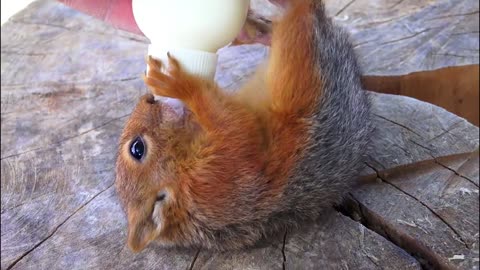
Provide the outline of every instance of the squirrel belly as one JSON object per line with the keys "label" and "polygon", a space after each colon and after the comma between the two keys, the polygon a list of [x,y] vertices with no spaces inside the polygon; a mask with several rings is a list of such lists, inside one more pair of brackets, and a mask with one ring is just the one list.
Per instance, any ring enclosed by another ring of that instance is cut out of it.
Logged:
{"label": "squirrel belly", "polygon": [[[166,245],[195,246],[218,249],[236,249],[253,245],[262,237],[319,217],[323,210],[341,201],[343,195],[354,186],[363,164],[371,131],[370,104],[367,94],[361,87],[359,67],[348,35],[327,17],[322,1],[304,0],[295,2],[280,21],[274,25],[269,59],[240,91],[234,95],[228,94],[212,82],[185,73],[173,57],[170,58],[168,75],[162,72],[161,64],[153,59],[148,59],[149,69],[144,81],[154,94],[182,100],[192,117],[183,125],[174,125],[162,122],[162,106],[148,98],[142,99],[128,121],[122,134],[116,170],[116,186],[120,200],[128,217],[130,248],[139,251],[154,239]],[[145,156],[140,156],[138,151],[132,156],[130,151],[140,143]]]}

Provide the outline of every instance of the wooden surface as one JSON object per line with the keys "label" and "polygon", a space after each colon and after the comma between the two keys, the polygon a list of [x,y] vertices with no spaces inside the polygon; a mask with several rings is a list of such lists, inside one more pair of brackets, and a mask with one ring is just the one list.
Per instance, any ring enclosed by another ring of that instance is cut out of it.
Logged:
{"label": "wooden surface", "polygon": [[[126,222],[113,189],[115,156],[118,136],[138,97],[146,91],[140,76],[145,67],[146,39],[119,31],[52,1],[38,1],[2,26],[1,69],[1,269],[418,269],[422,267],[478,269],[479,255],[479,217],[478,128],[465,120],[436,106],[406,97],[372,93],[376,130],[363,184],[347,197],[345,204],[325,214],[323,218],[298,230],[279,235],[246,251],[217,253],[206,250],[163,249],[153,246],[135,256],[125,246]],[[478,1],[389,1],[358,1],[329,2],[329,10],[352,31],[357,50],[367,75],[401,74],[453,65],[478,64],[478,22]],[[217,78],[220,85],[235,90],[267,54],[268,49],[261,45],[247,45],[221,49]],[[465,57],[452,57],[463,52]]]}
{"label": "wooden surface", "polygon": [[431,103],[444,108],[449,111],[466,119],[477,126],[480,124],[479,99],[479,90],[480,86],[479,81],[479,64],[474,65],[456,66],[446,67],[431,71],[423,71],[410,73],[405,75],[391,76],[363,76],[363,86],[367,89],[377,92],[409,96]]}
{"label": "wooden surface", "polygon": [[[400,0],[384,0],[380,1],[362,0],[326,0],[329,14],[334,15],[334,21],[348,29],[352,35],[355,48],[358,53],[361,66],[365,74],[364,87],[379,93],[398,94],[408,96],[437,105],[468,120],[478,126],[479,122],[479,68],[478,64],[479,54],[479,22],[478,17],[479,1],[443,0],[428,1]],[[253,11],[247,22],[247,32],[238,41],[242,44],[260,40],[268,45],[271,27],[270,22],[282,13],[282,9],[274,6],[267,0],[252,0]]]}
{"label": "wooden surface", "polygon": [[[335,22],[345,27],[349,30],[363,70],[368,75],[399,75],[419,71],[432,70],[450,66],[478,64],[479,58],[479,41],[478,37],[479,23],[478,19],[479,7],[479,2],[471,0],[430,0],[426,1],[406,0],[382,0],[378,1],[364,0],[325,0],[327,11],[333,18]],[[254,16],[258,22],[268,24],[282,13],[282,8],[276,8],[266,0],[252,0]]]}

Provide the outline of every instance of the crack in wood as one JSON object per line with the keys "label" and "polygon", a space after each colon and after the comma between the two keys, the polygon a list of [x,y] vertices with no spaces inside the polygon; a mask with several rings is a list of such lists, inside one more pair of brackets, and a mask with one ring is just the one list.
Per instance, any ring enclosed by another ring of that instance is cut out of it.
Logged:
{"label": "crack in wood", "polygon": [[50,27],[64,29],[70,31],[72,31],[72,29],[62,25],[53,24],[49,23],[37,22],[31,22],[27,21],[17,20],[10,19],[9,22],[18,24],[33,25],[45,26]]}
{"label": "crack in wood", "polygon": [[344,12],[347,8],[353,4],[356,0],[352,0],[339,10],[334,16],[337,16]]}
{"label": "crack in wood", "polygon": [[395,230],[393,225],[389,223],[380,216],[369,209],[364,205],[350,193],[349,193],[344,202],[338,210],[340,213],[361,224],[373,232],[381,236],[391,243],[412,256],[420,265],[424,269],[454,269],[449,262],[442,261],[442,258],[433,251],[414,238]]}
{"label": "crack in wood", "polygon": [[[477,36],[480,32],[478,31],[471,31],[467,32],[463,32],[453,33],[451,35],[455,36],[456,35],[460,35],[473,34],[477,34]],[[478,50],[475,51],[478,52]]]}
{"label": "crack in wood", "polygon": [[407,126],[399,123],[390,119],[387,118],[381,115],[379,115],[374,113],[372,114],[384,120],[401,127],[405,129],[422,138],[424,137]]}
{"label": "crack in wood", "polygon": [[429,143],[434,140],[439,138],[446,134],[448,134],[453,130],[455,129],[458,124],[463,123],[464,123],[464,120],[461,120],[456,122],[446,129],[444,129],[444,131],[428,140],[427,143]]}
{"label": "crack in wood", "polygon": [[417,32],[412,35],[404,37],[397,39],[384,42],[378,44],[376,45],[381,46],[397,42],[409,39],[411,39],[421,34],[429,31],[433,29],[432,28],[428,28],[418,32]]}
{"label": "crack in wood", "polygon": [[450,54],[446,53],[442,54],[434,53],[436,54],[432,54],[432,56],[446,56],[450,57],[465,58],[469,58],[476,57],[479,55],[466,55]]}
{"label": "crack in wood", "polygon": [[364,163],[370,168],[375,171],[377,177],[387,184],[391,186],[402,193],[413,199],[419,203],[427,209],[436,217],[442,221],[455,235],[462,244],[468,249],[472,249],[471,245],[468,244],[462,237],[456,229],[443,218],[440,214],[436,213],[434,209],[433,209],[425,203],[412,194],[402,189],[401,188],[390,181],[386,179],[386,178],[379,170],[367,163]]}
{"label": "crack in wood", "polygon": [[404,15],[403,15],[396,17],[394,17],[389,19],[378,21],[372,21],[372,22],[368,24],[370,25],[374,25],[376,26],[387,23],[397,21],[406,17],[408,17],[408,14]]}
{"label": "crack in wood", "polygon": [[[425,150],[427,150],[429,153],[433,151],[432,149],[428,147],[416,142],[416,141],[409,139],[409,141],[422,148]],[[430,155],[433,159],[434,156],[430,154]]]}
{"label": "crack in wood", "polygon": [[[431,30],[435,28],[428,28],[426,29],[425,29],[412,35],[408,36],[398,39],[387,41],[377,44],[373,44],[376,46],[381,46],[393,43],[404,40],[410,39],[415,37],[421,34]],[[372,43],[378,41],[378,39],[374,39],[376,40],[371,40],[358,43],[353,45],[353,48],[357,48],[364,45]],[[387,22],[389,21],[384,21]]]}
{"label": "crack in wood", "polygon": [[479,13],[479,10],[478,10],[471,12],[467,13],[455,14],[448,15],[435,17],[426,19],[423,20],[428,21],[442,19],[456,17],[460,17],[465,16],[474,15]]}
{"label": "crack in wood", "polygon": [[45,238],[41,240],[31,248],[22,254],[10,264],[7,268],[7,270],[11,269],[19,262],[25,257],[39,247],[54,235],[60,228],[62,226],[76,214],[100,195],[108,190],[114,186],[114,182],[111,183],[113,184],[111,184],[93,196],[79,207],[72,213],[63,221],[54,228],[51,233],[48,234]]}
{"label": "crack in wood", "polygon": [[[369,219],[365,213],[364,206],[349,192],[341,205],[337,205],[334,209],[341,214],[346,217],[360,224],[374,234],[378,235],[386,240],[393,245],[411,255],[413,259],[417,261],[420,266],[425,269],[424,265],[421,261],[421,259],[416,256],[409,250],[398,243],[395,238],[390,236],[388,230],[383,228],[383,224],[377,223],[376,224],[376,220]],[[370,258],[364,253],[371,262],[372,258]],[[372,263],[377,264],[373,260]]]}
{"label": "crack in wood", "polygon": [[448,170],[452,172],[456,175],[470,182],[476,186],[478,189],[479,185],[477,184],[471,179],[459,173],[455,170],[440,162],[434,157],[434,162],[439,165]]}
{"label": "crack in wood", "polygon": [[386,169],[386,167],[379,161],[372,156],[373,155],[367,154],[367,156],[369,160],[374,162],[378,164],[378,165],[382,167],[382,169]]}
{"label": "crack in wood", "polygon": [[397,8],[397,6],[401,5],[404,1],[405,0],[400,0],[395,3],[390,7],[387,9],[393,10],[391,9]]}
{"label": "crack in wood", "polygon": [[[478,188],[480,187],[477,183],[468,177],[458,172],[454,169],[444,164],[439,161],[438,160],[439,157],[437,157],[431,153],[433,150],[413,140],[409,139],[411,142],[427,151],[427,154],[430,155],[433,161],[440,166],[452,172],[456,175],[468,181],[474,185]],[[464,165],[463,163],[460,167]],[[471,152],[472,154],[475,152]]]}
{"label": "crack in wood", "polygon": [[356,49],[356,48],[364,45],[367,44],[377,41],[379,40],[377,39],[373,39],[375,40],[369,40],[357,43],[358,44],[353,44],[353,48]]}
{"label": "crack in wood", "polygon": [[201,250],[200,248],[199,248],[194,256],[194,257],[188,269],[191,270],[192,270],[194,266],[199,254]]}
{"label": "crack in wood", "polygon": [[283,259],[282,264],[282,269],[285,270],[286,270],[286,262],[287,262],[285,250],[287,235],[288,231],[289,230],[285,229],[285,232],[283,237],[282,250],[281,249]]}

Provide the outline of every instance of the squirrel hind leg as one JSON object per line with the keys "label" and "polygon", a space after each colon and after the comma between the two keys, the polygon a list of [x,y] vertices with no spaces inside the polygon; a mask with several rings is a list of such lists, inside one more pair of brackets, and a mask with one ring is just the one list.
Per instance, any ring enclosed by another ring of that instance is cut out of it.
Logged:
{"label": "squirrel hind leg", "polygon": [[293,115],[299,117],[303,117],[310,113],[315,109],[317,102],[322,94],[320,73],[315,63],[316,56],[315,47],[315,21],[316,5],[315,1],[299,1],[291,6],[281,20],[275,24],[273,29],[271,54],[268,68],[267,79],[267,86],[272,98],[272,111],[284,114]]}

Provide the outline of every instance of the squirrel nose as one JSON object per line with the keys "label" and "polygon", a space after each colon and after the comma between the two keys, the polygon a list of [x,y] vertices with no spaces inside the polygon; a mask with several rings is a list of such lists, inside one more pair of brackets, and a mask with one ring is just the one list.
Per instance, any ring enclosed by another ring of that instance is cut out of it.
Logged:
{"label": "squirrel nose", "polygon": [[155,104],[156,102],[153,94],[149,93],[150,94],[146,94],[141,97],[141,102],[142,102],[150,104]]}

